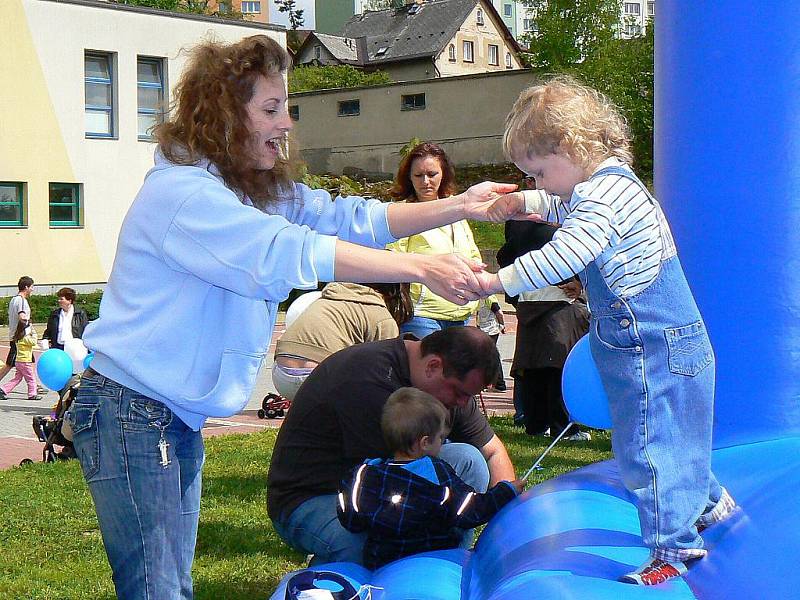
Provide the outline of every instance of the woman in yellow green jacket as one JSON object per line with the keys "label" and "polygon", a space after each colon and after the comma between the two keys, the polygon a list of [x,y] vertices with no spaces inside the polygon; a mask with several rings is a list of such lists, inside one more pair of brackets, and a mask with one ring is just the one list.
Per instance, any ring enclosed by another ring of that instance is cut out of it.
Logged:
{"label": "woman in yellow green jacket", "polygon": [[[412,149],[401,162],[390,193],[396,200],[410,203],[428,201],[447,197],[455,193],[455,176],[452,164],[442,148],[434,143],[421,143]],[[448,327],[465,325],[476,309],[478,302],[471,302],[464,305],[457,305],[433,293],[425,286],[419,283],[412,283],[410,290],[414,308],[414,317],[400,328],[402,333],[413,333],[420,339],[431,333]],[[398,240],[388,246],[392,251],[430,255],[455,253],[481,263],[481,256],[467,221],[462,220]]]}

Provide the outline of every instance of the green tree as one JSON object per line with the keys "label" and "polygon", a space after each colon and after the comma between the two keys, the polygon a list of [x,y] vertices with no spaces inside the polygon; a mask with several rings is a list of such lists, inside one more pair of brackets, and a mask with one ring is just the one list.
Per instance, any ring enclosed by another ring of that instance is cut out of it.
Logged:
{"label": "green tree", "polygon": [[135,6],[140,6],[176,12],[199,14],[212,14],[226,18],[242,20],[244,17],[242,13],[231,9],[230,0],[218,0],[216,11],[212,11],[209,6],[209,0],[111,0],[117,3]]}
{"label": "green tree", "polygon": [[529,48],[531,53],[523,55],[529,66],[555,72],[578,65],[584,61],[592,58],[613,39],[619,22],[621,6],[621,0],[524,0],[524,4],[529,10],[535,24],[535,31],[522,39]]}
{"label": "green tree", "polygon": [[288,86],[291,93],[322,89],[347,88],[387,84],[392,81],[385,72],[377,71],[368,73],[361,71],[350,65],[334,65],[330,66],[297,66],[289,72]]}
{"label": "green tree", "polygon": [[613,100],[627,118],[633,139],[632,148],[635,158],[636,168],[640,175],[648,181],[652,181],[653,157],[654,86],[654,26],[652,20],[647,26],[645,34],[631,39],[611,39],[592,58],[587,60],[575,70],[575,74],[585,82],[603,92]]}
{"label": "green tree", "polygon": [[295,0],[274,0],[279,12],[283,13],[287,13],[287,17],[289,22],[289,30],[296,30],[304,24],[304,9],[297,9]]}

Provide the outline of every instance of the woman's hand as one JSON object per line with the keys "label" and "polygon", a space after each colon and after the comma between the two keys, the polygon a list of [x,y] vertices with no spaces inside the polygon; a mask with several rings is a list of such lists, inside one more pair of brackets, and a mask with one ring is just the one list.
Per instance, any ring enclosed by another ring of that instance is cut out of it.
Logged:
{"label": "woman's hand", "polygon": [[476,300],[484,295],[481,290],[481,286],[476,277],[486,267],[482,263],[478,263],[457,254],[445,254],[428,256],[424,270],[423,284],[427,286],[433,293],[449,301],[459,305],[463,305],[470,301]]}
{"label": "woman's hand", "polygon": [[580,282],[576,280],[571,281],[557,286],[563,291],[569,299],[574,300],[580,297],[583,288]]}
{"label": "woman's hand", "polygon": [[[460,195],[463,205],[464,218],[485,221],[490,221],[487,211],[494,203],[499,198],[504,194],[509,194],[518,188],[515,184],[509,184],[490,182],[482,182],[471,187]],[[522,210],[524,215],[524,199],[522,202]]]}

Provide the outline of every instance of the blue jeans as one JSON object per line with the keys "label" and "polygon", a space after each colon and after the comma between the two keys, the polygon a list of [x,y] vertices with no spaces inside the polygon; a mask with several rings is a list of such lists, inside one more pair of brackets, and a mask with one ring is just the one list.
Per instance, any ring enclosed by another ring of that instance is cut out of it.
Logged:
{"label": "blue jeans", "polygon": [[[199,515],[204,448],[201,433],[191,430],[164,405],[90,370],[83,377],[75,400],[66,416],[72,427],[75,448],[94,503],[118,598],[140,600],[189,599],[193,596],[191,573]],[[165,452],[170,464],[162,466],[162,452],[159,446],[162,437],[169,444]]]}
{"label": "blue jeans", "polygon": [[415,316],[401,326],[401,333],[413,333],[417,338],[422,339],[433,332],[446,329],[450,327],[459,326],[465,326],[469,320],[454,321],[442,320],[419,316]]}
{"label": "blue jeans", "polygon": [[[304,502],[288,515],[273,522],[276,531],[287,544],[304,553],[314,555],[311,565],[342,561],[363,564],[363,546],[366,539],[366,533],[353,533],[345,529],[338,520],[336,509],[336,494],[328,494],[314,497]],[[488,489],[489,477],[488,465],[478,449],[471,445],[463,443],[446,443],[438,456],[451,465],[462,480],[481,493]],[[465,533],[461,547],[470,547],[473,537],[473,531],[468,529]]]}
{"label": "blue jeans", "polygon": [[[645,289],[630,297],[620,298],[608,287],[596,263],[589,263],[582,276],[591,306],[589,339],[591,351],[607,394],[612,425],[612,445],[623,482],[636,499],[643,541],[656,559],[680,561],[705,555],[704,540],[699,536],[695,523],[701,514],[713,508],[721,498],[722,490],[711,469],[711,461],[715,366],[713,351],[703,321],[676,255],[662,261],[659,274]],[[624,170],[611,167],[598,173],[611,172],[630,177]]]}

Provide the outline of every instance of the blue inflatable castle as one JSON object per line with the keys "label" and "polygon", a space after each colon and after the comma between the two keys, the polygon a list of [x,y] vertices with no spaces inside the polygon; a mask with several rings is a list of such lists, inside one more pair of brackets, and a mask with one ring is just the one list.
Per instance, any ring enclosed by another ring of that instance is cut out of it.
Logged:
{"label": "blue inflatable castle", "polygon": [[[741,506],[735,516],[703,533],[709,555],[692,566],[686,576],[647,588],[618,582],[617,578],[639,565],[649,554],[641,543],[637,512],[611,461],[590,466],[536,486],[506,507],[486,528],[473,552],[457,550],[418,555],[392,563],[373,573],[355,565],[339,563],[314,567],[342,575],[355,591],[369,583],[373,600],[656,599],[800,599],[800,577],[795,566],[800,555],[800,42],[800,4],[797,0],[702,2],[659,0],[656,27],[655,188],[673,229],[684,268],[711,335],[718,360],[713,470]],[[287,576],[271,598],[284,600]]]}

